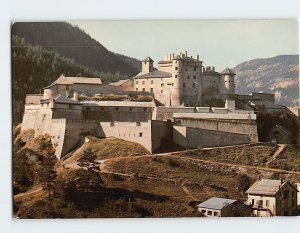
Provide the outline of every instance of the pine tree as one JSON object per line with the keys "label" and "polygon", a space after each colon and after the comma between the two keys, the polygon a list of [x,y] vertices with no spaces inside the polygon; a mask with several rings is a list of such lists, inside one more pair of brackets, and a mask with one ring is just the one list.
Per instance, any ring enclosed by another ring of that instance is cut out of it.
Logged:
{"label": "pine tree", "polygon": [[100,183],[101,185],[102,181],[100,174],[100,169],[99,165],[100,163],[96,161],[97,157],[95,151],[94,153],[91,149],[87,149],[89,150],[84,151],[82,157],[77,160],[77,165],[81,168],[79,173],[79,177],[78,182],[79,180],[79,185],[85,192],[89,192],[90,190],[94,191],[100,188]]}
{"label": "pine tree", "polygon": [[40,172],[39,170],[39,180],[42,184],[43,190],[47,190],[48,192],[48,198],[50,198],[53,191],[54,186],[57,175],[57,173],[55,169],[56,160],[56,156],[55,155],[51,155],[47,157],[42,161]]}

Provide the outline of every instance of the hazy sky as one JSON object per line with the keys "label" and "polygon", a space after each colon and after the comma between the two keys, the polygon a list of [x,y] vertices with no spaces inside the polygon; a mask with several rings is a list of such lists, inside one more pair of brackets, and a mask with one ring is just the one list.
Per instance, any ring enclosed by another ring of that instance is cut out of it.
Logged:
{"label": "hazy sky", "polygon": [[232,67],[244,61],[256,58],[265,58],[283,54],[298,54],[299,44],[298,22],[295,20],[231,20],[167,21],[155,21],[72,21],[72,25],[77,25],[111,51],[119,53],[139,59],[143,59],[149,55],[156,62],[162,60],[165,53],[176,53],[188,51],[188,55],[195,57],[199,53],[201,61],[204,61],[204,66],[215,66],[219,72],[227,66]]}

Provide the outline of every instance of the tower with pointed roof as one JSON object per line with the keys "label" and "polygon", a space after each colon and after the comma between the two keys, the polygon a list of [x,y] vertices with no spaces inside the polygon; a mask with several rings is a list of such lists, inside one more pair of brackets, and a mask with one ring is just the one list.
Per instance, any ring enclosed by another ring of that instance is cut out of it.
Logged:
{"label": "tower with pointed roof", "polygon": [[221,88],[221,94],[223,95],[223,99],[234,99],[235,95],[235,86],[234,79],[236,74],[235,74],[233,70],[227,67],[221,73],[222,76],[221,81],[221,85],[220,90]]}
{"label": "tower with pointed roof", "polygon": [[151,72],[152,70],[153,72],[153,62],[154,62],[149,56],[143,60],[142,63],[142,73],[140,74],[146,74]]}

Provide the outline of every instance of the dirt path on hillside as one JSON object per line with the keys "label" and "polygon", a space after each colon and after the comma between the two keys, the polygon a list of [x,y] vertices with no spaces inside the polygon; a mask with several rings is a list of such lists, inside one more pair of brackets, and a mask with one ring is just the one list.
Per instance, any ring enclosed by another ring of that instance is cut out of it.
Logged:
{"label": "dirt path on hillside", "polygon": [[20,193],[14,196],[14,198],[19,198],[30,195],[34,194],[38,192],[42,191],[42,187],[38,187],[40,188],[31,191],[23,192],[25,193]]}
{"label": "dirt path on hillside", "polygon": [[[172,151],[171,153],[155,154],[146,155],[134,156],[136,158],[137,157],[164,157],[179,158],[183,160],[187,160],[196,162],[200,162],[204,163],[220,165],[227,166],[235,167],[239,168],[252,169],[267,171],[271,172],[286,173],[300,175],[300,172],[294,171],[285,170],[281,169],[265,167],[256,166],[237,164],[221,162],[214,161],[201,159],[195,158],[191,158],[183,156],[181,156],[175,155],[177,156],[172,155]],[[283,148],[281,146],[274,154],[274,158],[278,157],[284,148],[284,145]],[[114,158],[111,160],[116,159],[121,159],[132,158],[133,156],[125,156],[127,157],[122,157]],[[103,163],[108,160],[110,160],[111,159],[106,159]]]}
{"label": "dirt path on hillside", "polygon": [[195,197],[193,195],[190,191],[191,190],[187,190],[189,189],[184,185],[181,187],[183,191],[184,192],[187,194],[188,198],[189,197],[195,201],[197,201],[199,200]]}
{"label": "dirt path on hillside", "polygon": [[266,163],[266,167],[270,167],[269,166],[273,161],[277,159],[277,157],[279,157],[285,148],[286,146],[286,144],[279,144],[278,148],[277,149],[274,153],[271,160]]}

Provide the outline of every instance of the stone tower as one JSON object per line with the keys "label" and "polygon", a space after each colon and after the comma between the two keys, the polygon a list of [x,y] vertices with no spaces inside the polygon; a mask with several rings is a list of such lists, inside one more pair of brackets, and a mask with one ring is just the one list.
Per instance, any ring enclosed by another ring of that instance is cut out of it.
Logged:
{"label": "stone tower", "polygon": [[179,106],[183,104],[182,93],[182,81],[181,77],[182,69],[182,59],[178,54],[172,61],[172,81],[173,85],[171,91],[171,106]]}
{"label": "stone tower", "polygon": [[142,74],[146,74],[152,71],[153,71],[153,63],[154,61],[149,57],[145,58],[142,62]]}
{"label": "stone tower", "polygon": [[221,72],[222,77],[221,80],[221,85],[222,83],[221,90],[221,94],[223,97],[223,99],[234,99],[235,93],[235,85],[234,81],[235,75],[236,75],[232,69],[227,68]]}

